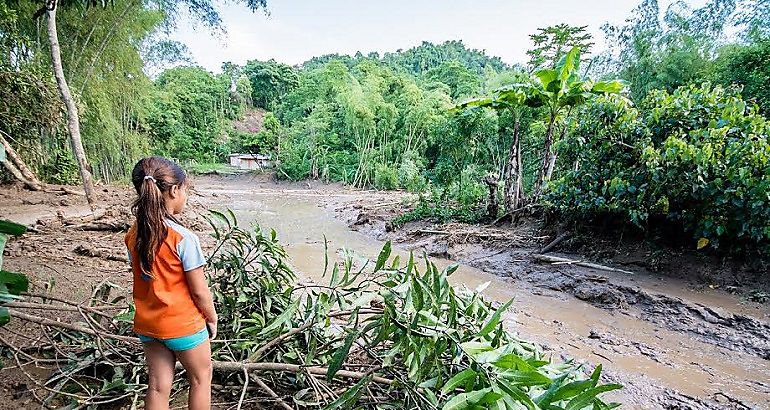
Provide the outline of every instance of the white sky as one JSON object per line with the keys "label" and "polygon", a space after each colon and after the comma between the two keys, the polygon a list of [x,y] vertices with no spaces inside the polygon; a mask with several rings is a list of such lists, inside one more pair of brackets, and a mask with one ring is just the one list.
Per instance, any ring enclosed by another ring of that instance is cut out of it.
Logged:
{"label": "white sky", "polygon": [[[312,57],[331,53],[348,54],[392,51],[411,48],[425,41],[439,43],[449,40],[462,40],[468,47],[486,50],[488,54],[501,57],[506,63],[527,62],[525,51],[532,46],[528,36],[539,28],[564,22],[573,25],[587,25],[596,42],[595,51],[602,49],[604,38],[600,28],[603,23],[621,24],[640,0],[392,0],[268,0],[269,16],[250,12],[241,2],[229,1],[219,7],[228,35],[218,39],[204,28],[193,29],[184,19],[172,37],[188,46],[195,61],[210,71],[219,72],[222,62],[231,61],[241,65],[252,59],[266,60],[272,59],[289,64],[301,63]],[[662,9],[671,0],[661,0]]]}

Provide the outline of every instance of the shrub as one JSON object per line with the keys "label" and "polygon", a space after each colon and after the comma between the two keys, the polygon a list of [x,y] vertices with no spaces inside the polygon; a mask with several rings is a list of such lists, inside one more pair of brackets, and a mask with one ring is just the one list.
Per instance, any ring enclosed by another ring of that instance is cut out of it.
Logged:
{"label": "shrub", "polygon": [[746,104],[735,89],[726,89],[705,84],[680,88],[674,92],[653,91],[641,106],[643,115],[619,100],[602,99],[586,108],[572,138],[562,142],[565,154],[562,158],[562,167],[571,169],[552,183],[546,198],[547,203],[559,210],[573,212],[575,218],[607,212],[623,214],[632,222],[641,226],[653,215],[681,222],[686,230],[699,240],[699,247],[709,243],[715,247],[725,244],[742,246],[752,244],[768,249],[770,239],[770,123],[757,113],[757,108]]}
{"label": "shrub", "polygon": [[390,190],[397,189],[399,185],[398,171],[394,168],[385,164],[378,163],[375,167],[375,172],[374,185],[376,189],[385,190]]}

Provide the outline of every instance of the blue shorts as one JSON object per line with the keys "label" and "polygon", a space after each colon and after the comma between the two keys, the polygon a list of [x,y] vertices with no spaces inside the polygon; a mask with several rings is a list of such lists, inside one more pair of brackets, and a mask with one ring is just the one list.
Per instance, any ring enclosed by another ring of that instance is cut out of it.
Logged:
{"label": "blue shorts", "polygon": [[139,340],[144,343],[156,341],[162,344],[172,351],[185,351],[196,347],[204,343],[209,337],[208,329],[204,327],[202,330],[192,335],[167,339],[160,339],[149,337],[142,335],[138,335]]}

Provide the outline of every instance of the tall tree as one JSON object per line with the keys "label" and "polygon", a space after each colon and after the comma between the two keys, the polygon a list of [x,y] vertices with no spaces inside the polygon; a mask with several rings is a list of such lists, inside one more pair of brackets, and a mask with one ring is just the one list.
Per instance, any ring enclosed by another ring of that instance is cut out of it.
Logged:
{"label": "tall tree", "polygon": [[[80,130],[80,121],[78,109],[64,73],[57,29],[57,12],[60,7],[66,5],[74,5],[86,8],[99,6],[103,8],[108,6],[108,0],[45,0],[44,6],[35,13],[35,19],[46,15],[48,37],[53,71],[62,100],[66,107],[68,119],[68,127],[73,153],[78,163],[81,177],[88,202],[93,207],[95,203],[95,196],[91,171],[83,145]],[[154,4],[165,12],[167,25],[173,25],[177,16],[178,5],[186,5],[192,15],[213,29],[221,29],[221,18],[210,0],[158,0]],[[242,0],[253,11],[266,7],[266,0]]]}
{"label": "tall tree", "polygon": [[530,35],[530,39],[534,42],[534,48],[527,51],[530,58],[528,65],[531,73],[546,68],[553,68],[573,47],[577,47],[584,56],[589,54],[593,45],[591,33],[586,32],[587,26],[572,26],[563,23],[553,26],[549,26],[545,28],[539,28],[537,33]]}
{"label": "tall tree", "polygon": [[[583,78],[579,75],[580,55],[579,47],[575,46],[563,57],[554,69],[544,69],[537,72],[529,83],[522,83],[500,89],[493,97],[477,99],[463,104],[459,108],[491,107],[500,110],[514,109],[523,106],[544,108],[547,114],[545,120],[547,126],[544,139],[539,176],[536,182],[532,199],[537,200],[541,194],[545,184],[551,177],[557,157],[557,152],[553,149],[560,118],[566,112],[568,116],[573,107],[583,104],[595,95],[621,92],[624,88],[624,84],[618,80],[594,82]],[[506,203],[508,213],[516,208],[523,197],[521,178],[521,156],[519,127],[514,127],[514,136],[510,150],[505,185]],[[565,137],[566,123],[562,118],[561,137]]]}
{"label": "tall tree", "polygon": [[58,0],[47,0],[45,7],[45,12],[47,19],[47,30],[50,47],[51,58],[54,74],[61,97],[63,103],[65,104],[68,118],[68,126],[73,153],[79,165],[80,173],[88,203],[93,209],[96,201],[91,171],[86,156],[81,137],[79,115],[77,106],[71,94],[69,86],[65,77],[61,59],[61,51],[59,45],[59,40],[57,31],[56,16],[58,5]]}

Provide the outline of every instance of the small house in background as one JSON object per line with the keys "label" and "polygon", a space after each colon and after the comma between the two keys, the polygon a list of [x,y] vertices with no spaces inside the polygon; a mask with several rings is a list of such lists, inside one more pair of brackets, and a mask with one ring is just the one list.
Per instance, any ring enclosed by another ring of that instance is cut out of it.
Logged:
{"label": "small house in background", "polygon": [[237,168],[248,170],[261,170],[267,168],[271,168],[273,164],[269,155],[261,154],[230,154],[229,159],[230,165]]}

